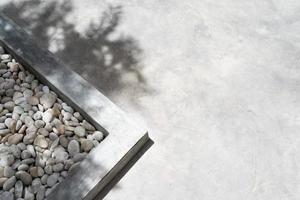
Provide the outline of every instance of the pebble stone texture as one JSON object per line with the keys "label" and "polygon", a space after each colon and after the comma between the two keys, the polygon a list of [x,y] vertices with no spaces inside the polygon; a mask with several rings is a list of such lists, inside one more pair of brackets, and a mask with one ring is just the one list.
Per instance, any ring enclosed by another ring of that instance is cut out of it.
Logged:
{"label": "pebble stone texture", "polygon": [[57,97],[57,95],[46,86],[42,84],[29,72],[10,55],[5,53],[4,49],[0,46],[0,120],[0,200],[12,200],[16,199],[33,200],[41,200],[46,198],[47,194],[73,170],[85,157],[93,148],[97,146],[104,136],[102,132],[98,131],[77,112]]}

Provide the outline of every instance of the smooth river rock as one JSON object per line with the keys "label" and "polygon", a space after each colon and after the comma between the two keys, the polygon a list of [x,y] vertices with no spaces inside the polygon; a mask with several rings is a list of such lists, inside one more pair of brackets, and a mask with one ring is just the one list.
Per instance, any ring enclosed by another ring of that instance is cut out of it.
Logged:
{"label": "smooth river rock", "polygon": [[71,156],[73,156],[79,153],[80,151],[80,147],[78,141],[74,140],[71,140],[68,145],[68,151]]}
{"label": "smooth river rock", "polygon": [[51,108],[55,102],[56,100],[56,96],[54,94],[50,93],[45,93],[45,94],[41,96],[40,101],[40,102],[43,106],[46,109]]}

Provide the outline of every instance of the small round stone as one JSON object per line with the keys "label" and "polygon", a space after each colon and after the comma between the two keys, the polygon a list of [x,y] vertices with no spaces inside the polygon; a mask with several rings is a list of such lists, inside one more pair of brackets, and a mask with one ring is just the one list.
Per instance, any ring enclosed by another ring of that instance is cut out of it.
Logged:
{"label": "small round stone", "polygon": [[44,167],[46,165],[46,161],[43,157],[39,155],[40,156],[37,156],[35,161],[36,165],[37,166]]}
{"label": "small round stone", "polygon": [[29,165],[35,162],[35,160],[33,158],[30,158],[22,160],[22,164],[25,164]]}
{"label": "small round stone", "polygon": [[79,143],[75,140],[71,140],[68,145],[68,151],[71,156],[73,156],[80,152],[80,148]]}
{"label": "small round stone", "polygon": [[16,182],[16,178],[17,177],[13,176],[11,177],[5,181],[5,183],[3,185],[3,190],[6,190],[7,191],[14,187],[14,186]]}
{"label": "small round stone", "polygon": [[43,135],[39,135],[35,138],[34,143],[34,145],[36,145],[42,148],[47,148],[48,147],[48,143],[44,136]]}
{"label": "small round stone", "polygon": [[84,137],[85,135],[85,130],[82,126],[78,126],[74,129],[74,133],[79,137]]}
{"label": "small round stone", "polygon": [[[23,92],[23,96],[26,98],[31,96],[35,93],[31,90],[27,89]],[[28,102],[28,101],[27,100],[27,102]]]}
{"label": "small round stone", "polygon": [[14,196],[12,192],[5,191],[5,192],[0,193],[0,200],[14,200]]}
{"label": "small round stone", "polygon": [[30,175],[34,178],[36,178],[41,176],[44,174],[39,174],[39,170],[43,170],[42,169],[41,167],[38,167],[34,166],[36,167],[31,167],[29,170]]}
{"label": "small round stone", "polygon": [[95,131],[95,130],[94,126],[93,126],[85,120],[83,120],[82,125],[86,130],[91,131]]}
{"label": "small round stone", "polygon": [[16,144],[17,144],[22,141],[24,135],[22,134],[13,134],[15,135],[10,135],[12,136],[8,137],[8,141],[7,141],[9,145]]}
{"label": "small round stone", "polygon": [[32,177],[27,172],[23,171],[19,171],[16,173],[16,177],[22,181],[24,185],[30,185],[32,181]]}
{"label": "small round stone", "polygon": [[104,137],[104,134],[100,131],[95,131],[92,135],[93,138],[98,141],[102,141]]}
{"label": "small round stone", "polygon": [[81,147],[83,151],[88,152],[94,147],[93,142],[92,141],[87,139],[83,139],[81,142]]}
{"label": "small round stone", "polygon": [[18,143],[17,145],[19,149],[20,147],[20,150],[25,150],[26,149],[26,145],[23,143]]}
{"label": "small round stone", "polygon": [[57,128],[58,133],[62,135],[63,134],[65,133],[65,125],[61,124],[62,125],[58,125]]}
{"label": "small round stone", "polygon": [[56,161],[57,162],[62,162],[66,160],[66,158],[67,160],[69,156],[67,152],[62,148],[56,148],[54,151],[52,157],[53,155],[53,157]]}
{"label": "small round stone", "polygon": [[8,127],[4,124],[6,123],[0,123],[0,130],[5,129]]}
{"label": "small round stone", "polygon": [[45,194],[46,188],[43,186],[41,186],[38,190],[37,194],[36,195],[36,200],[43,200],[45,196]]}
{"label": "small round stone", "polygon": [[54,172],[59,172],[63,170],[64,166],[62,163],[58,163],[58,164],[53,165],[53,167],[52,167]]}
{"label": "small round stone", "polygon": [[24,120],[26,126],[29,127],[33,125],[34,125],[34,121],[30,116],[26,116]]}
{"label": "small round stone", "polygon": [[21,120],[17,120],[16,127],[16,131],[19,131],[22,125],[22,121]]}
{"label": "small round stone", "polygon": [[43,85],[42,90],[44,93],[49,93],[50,91],[48,86],[44,86]]}
{"label": "small round stone", "polygon": [[65,103],[62,103],[62,107],[64,111],[65,109],[65,111],[70,113],[73,114],[74,112],[73,108],[69,106]]}
{"label": "small round stone", "polygon": [[9,62],[7,65],[10,69],[11,72],[17,72],[19,69],[19,64],[14,62]]}
{"label": "small round stone", "polygon": [[46,137],[49,135],[49,131],[46,130],[46,128],[41,128],[38,130],[39,134],[40,134]]}
{"label": "small round stone", "polygon": [[26,131],[26,127],[27,128],[25,124],[23,125],[22,125],[18,131],[18,133],[22,134]]}
{"label": "small round stone", "polygon": [[44,171],[43,168],[42,168],[38,166],[37,169],[37,173],[38,177],[42,177],[44,175]]}
{"label": "small round stone", "polygon": [[27,186],[25,189],[25,195],[24,199],[27,200],[34,200],[34,194],[30,191],[29,190]]}
{"label": "small round stone", "polygon": [[4,122],[5,125],[7,125],[5,126],[9,128],[10,126],[10,124],[12,120],[11,118],[6,118]]}
{"label": "small round stone", "polygon": [[57,139],[53,141],[50,147],[50,151],[53,151],[59,144],[59,138],[57,138]]}
{"label": "small round stone", "polygon": [[27,145],[27,148],[26,146],[28,153],[29,151],[32,157],[36,157],[36,153],[34,148],[33,145]]}
{"label": "small round stone", "polygon": [[59,104],[55,103],[53,107],[52,108],[54,117],[59,117],[60,113],[61,113],[59,108]]}
{"label": "small round stone", "polygon": [[15,190],[14,191],[16,198],[21,198],[22,197],[23,189],[23,185],[22,181],[18,180],[15,185]]}
{"label": "small round stone", "polygon": [[53,133],[55,132],[50,132],[52,133],[49,133],[49,139],[53,141],[57,139],[58,138],[57,134]]}
{"label": "small round stone", "polygon": [[10,60],[11,59],[11,55],[7,54],[2,54],[1,56],[1,60]]}
{"label": "small round stone", "polygon": [[[8,127],[11,131],[13,133],[17,132],[16,131],[16,127],[17,121],[14,119],[12,119]],[[12,117],[16,117],[13,113]]]}
{"label": "small round stone", "polygon": [[33,118],[35,120],[43,119],[42,118],[42,114],[44,114],[40,111],[36,111],[38,112],[34,113]]}
{"label": "small round stone", "polygon": [[25,151],[22,151],[21,156],[22,159],[26,159],[31,157],[31,153],[27,150],[23,150]]}
{"label": "small round stone", "polygon": [[4,176],[8,178],[12,177],[13,175],[14,177],[15,172],[16,171],[11,168],[13,167],[7,166],[4,168]]}
{"label": "small round stone", "polygon": [[30,74],[26,76],[25,80],[27,83],[31,83],[34,79],[34,75]]}
{"label": "small round stone", "polygon": [[45,122],[41,120],[36,120],[34,124],[36,126],[34,127],[41,128],[45,126]]}
{"label": "small round stone", "polygon": [[4,136],[12,132],[8,129],[3,129],[1,130],[0,131],[0,136]]}
{"label": "small round stone", "polygon": [[68,172],[66,171],[62,171],[61,174],[62,177],[66,178],[68,176]]}
{"label": "small round stone", "polygon": [[13,170],[17,170],[18,166],[21,165],[21,160],[19,159],[15,161],[11,166]]}
{"label": "small round stone", "polygon": [[9,179],[5,177],[1,177],[0,180],[0,187],[3,187],[4,183]]}
{"label": "small round stone", "polygon": [[60,136],[59,141],[61,145],[65,148],[67,148],[69,141],[65,136]]}
{"label": "small round stone", "polygon": [[52,120],[54,116],[53,114],[53,110],[51,109],[46,110],[43,114],[42,119],[45,123],[50,123]]}
{"label": "small round stone", "polygon": [[35,178],[32,182],[31,187],[32,185],[32,191],[35,195],[37,193],[39,189],[42,185],[40,178]]}
{"label": "small round stone", "polygon": [[16,158],[20,158],[21,156],[21,150],[18,146],[13,144],[13,145],[10,146],[10,150],[14,157]]}
{"label": "small round stone", "polygon": [[80,114],[79,112],[76,112],[72,115],[74,115],[74,117],[80,121],[84,120],[83,119],[83,118]]}
{"label": "small round stone", "polygon": [[23,108],[19,106],[15,106],[14,109],[14,111],[12,112],[19,114],[20,115],[24,113],[24,109]]}
{"label": "small round stone", "polygon": [[14,155],[10,154],[5,154],[7,155],[3,155],[1,158],[1,165],[4,166],[10,166],[14,163],[15,159]]}
{"label": "small round stone", "polygon": [[52,166],[50,165],[46,165],[44,169],[45,172],[49,175],[51,175],[53,172]]}
{"label": "small round stone", "polygon": [[47,159],[46,160],[50,158],[52,153],[50,150],[46,149],[43,153],[43,158]]}
{"label": "small round stone", "polygon": [[28,97],[27,98],[27,103],[34,106],[34,105],[38,105],[39,103],[39,99],[35,96],[30,96]]}
{"label": "small round stone", "polygon": [[6,102],[3,106],[4,108],[11,112],[13,111],[15,104],[13,101],[8,101],[10,102]]}
{"label": "small round stone", "polygon": [[68,120],[67,121],[71,119],[72,118],[72,114],[67,112],[64,112],[63,116],[64,114],[64,120]]}
{"label": "small round stone", "polygon": [[46,109],[51,108],[55,102],[56,100],[56,96],[54,94],[50,93],[45,93],[45,94],[41,96],[40,101],[40,102],[43,106]]}
{"label": "small round stone", "polygon": [[48,174],[44,174],[41,178],[41,182],[44,186],[45,185],[47,184]]}
{"label": "small round stone", "polygon": [[7,97],[13,97],[14,91],[14,89],[7,89],[5,93]]}
{"label": "small round stone", "polygon": [[18,166],[18,170],[21,171],[27,171],[29,167],[27,164],[22,164]]}
{"label": "small round stone", "polygon": [[23,137],[23,143],[27,145],[28,144],[32,144],[34,141],[36,137],[36,134],[34,130],[33,129],[31,133],[29,130],[29,129],[28,127],[26,132],[28,133]]}

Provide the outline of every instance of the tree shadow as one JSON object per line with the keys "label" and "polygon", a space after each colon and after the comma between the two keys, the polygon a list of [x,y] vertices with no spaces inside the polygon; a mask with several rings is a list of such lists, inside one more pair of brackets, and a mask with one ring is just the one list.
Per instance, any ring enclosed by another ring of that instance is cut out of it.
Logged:
{"label": "tree shadow", "polygon": [[[10,2],[0,8],[2,12],[13,20],[19,25],[36,38],[40,45],[45,48],[50,49],[56,56],[84,78],[108,96],[113,92],[117,92],[125,88],[130,84],[138,85],[141,91],[147,91],[146,82],[140,71],[142,67],[140,64],[139,59],[142,52],[137,43],[131,36],[122,36],[113,40],[109,37],[116,32],[116,28],[119,26],[122,15],[122,6],[110,6],[102,15],[98,22],[91,22],[89,26],[82,34],[75,30],[75,25],[67,21],[66,16],[73,10],[72,1],[68,0],[56,1],[52,1],[26,0],[28,1]],[[131,79],[130,82],[124,80],[125,75],[130,75]]]}
{"label": "tree shadow", "polygon": [[[137,43],[132,37],[124,36],[112,40],[110,37],[116,30],[120,23],[122,15],[122,7],[118,6],[112,6],[104,12],[98,22],[91,22],[89,26],[83,34],[76,31],[75,25],[65,19],[68,14],[73,11],[72,2],[68,0],[52,1],[27,0],[25,1],[17,1],[6,4],[1,7],[1,11],[23,28],[31,35],[36,38],[41,47],[49,49],[61,60],[97,88],[107,95],[121,90],[127,87],[126,81],[124,82],[123,77],[129,74],[133,77],[133,81],[143,92],[148,90],[146,82],[140,71],[141,67],[139,57],[142,52]],[[115,189],[119,189],[116,186],[117,180],[109,184]],[[100,196],[99,199],[105,196],[106,192]],[[119,177],[123,176],[125,172],[121,172]],[[80,94],[85,94],[81,90]],[[111,188],[105,190],[107,191],[111,189]]]}

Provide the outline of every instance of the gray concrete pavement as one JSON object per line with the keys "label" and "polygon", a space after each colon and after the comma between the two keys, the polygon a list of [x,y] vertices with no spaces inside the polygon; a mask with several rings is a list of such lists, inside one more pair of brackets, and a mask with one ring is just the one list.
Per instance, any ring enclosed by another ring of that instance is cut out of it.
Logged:
{"label": "gray concrete pavement", "polygon": [[[125,110],[140,123],[146,124],[155,143],[152,147],[107,196],[106,199],[154,200],[167,199],[173,200],[192,199],[210,200],[223,199],[238,200],[242,199],[257,200],[271,199],[276,200],[298,200],[300,195],[299,172],[300,159],[299,148],[300,140],[299,133],[300,65],[300,2],[289,0],[261,0],[245,1],[237,0],[215,1],[195,0],[181,1],[177,0],[155,1],[106,1],[101,3],[91,0],[82,2],[73,0],[73,9],[60,20],[75,24],[73,28],[80,34],[84,32],[91,20],[96,21],[109,4],[122,6],[122,16],[119,24],[106,42],[117,38],[131,36],[141,50],[136,67],[137,72],[128,70],[118,76],[118,83],[124,87],[98,85],[117,104]],[[82,53],[87,50],[75,46],[71,47],[56,44],[64,44],[59,33],[48,35],[51,40],[48,46],[54,53],[62,49],[75,50]],[[97,77],[88,72],[82,75],[92,83],[97,84]],[[75,54],[64,54],[63,60],[70,62]],[[30,26],[24,22],[24,27],[30,30]],[[138,80],[139,76],[143,77],[143,81]],[[84,44],[93,39],[86,39]],[[27,8],[27,13],[32,12]],[[95,61],[92,66],[97,66]],[[79,70],[77,65],[74,70]]]}

